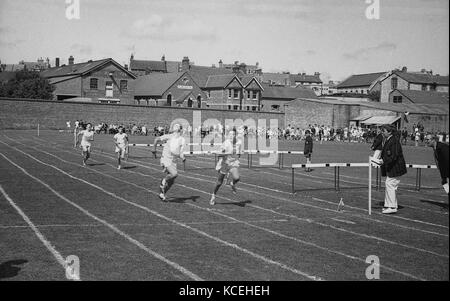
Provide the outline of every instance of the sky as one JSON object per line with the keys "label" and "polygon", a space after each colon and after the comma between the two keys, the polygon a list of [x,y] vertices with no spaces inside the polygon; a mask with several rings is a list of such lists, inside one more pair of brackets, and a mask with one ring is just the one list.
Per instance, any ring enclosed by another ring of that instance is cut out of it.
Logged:
{"label": "sky", "polygon": [[[405,66],[411,71],[432,70],[434,74],[449,75],[449,0],[211,0],[0,0],[0,63],[17,63],[21,60],[34,62],[40,57],[49,57],[52,64],[57,56],[66,65],[69,56],[74,55],[75,63],[111,57],[121,64],[128,64],[132,52],[137,60],[160,60],[164,54],[167,61],[181,61],[185,55],[197,65],[207,66],[216,65],[221,58],[224,63],[244,62],[249,65],[255,65],[257,61],[264,72],[320,73],[323,81],[344,79],[353,74],[387,71]],[[65,11],[79,1],[80,14],[78,19],[68,19]],[[365,11],[379,3],[379,19],[368,19]]]}

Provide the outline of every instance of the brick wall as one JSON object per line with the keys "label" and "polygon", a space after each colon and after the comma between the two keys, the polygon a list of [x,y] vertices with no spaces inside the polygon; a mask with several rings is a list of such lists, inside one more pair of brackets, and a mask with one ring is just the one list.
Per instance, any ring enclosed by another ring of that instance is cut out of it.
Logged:
{"label": "brick wall", "polygon": [[[123,124],[134,123],[141,125],[146,124],[150,128],[160,125],[167,125],[177,118],[183,118],[192,124],[193,114],[193,110],[189,108],[175,108],[146,106],[106,104],[94,103],[60,102],[37,100],[14,99],[0,98],[0,129],[12,128],[23,129],[36,128],[38,123],[41,129],[65,129],[67,120],[73,122],[78,119],[94,123],[106,122],[107,123]],[[255,120],[262,119],[267,119],[267,125],[270,119],[277,119],[280,127],[284,127],[284,114],[280,113],[236,111],[205,109],[195,109],[201,112],[202,123],[209,118],[217,119],[224,124],[225,119],[241,119],[245,120],[251,118]]]}
{"label": "brick wall", "polygon": [[381,86],[380,102],[389,102],[389,94],[392,90],[392,86],[391,79],[395,77],[396,78],[398,79],[397,89],[402,90],[408,90],[408,82],[403,79],[400,77],[394,74],[382,81]]}

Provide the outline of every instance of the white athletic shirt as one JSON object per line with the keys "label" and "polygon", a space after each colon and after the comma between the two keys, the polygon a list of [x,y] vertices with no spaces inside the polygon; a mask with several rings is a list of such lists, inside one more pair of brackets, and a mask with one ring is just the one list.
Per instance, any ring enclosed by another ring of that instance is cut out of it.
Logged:
{"label": "white athletic shirt", "polygon": [[126,143],[127,134],[125,133],[119,134],[121,133],[116,133],[113,138],[118,145],[118,146],[122,148],[125,147]]}
{"label": "white athletic shirt", "polygon": [[227,139],[228,140],[225,140],[220,149],[220,151],[229,154],[225,156],[224,156],[222,160],[222,163],[231,166],[239,166],[239,161],[238,154],[240,154],[241,150],[242,143],[240,139],[237,139],[235,147],[235,149],[233,149],[233,144],[231,140]]}
{"label": "white athletic shirt", "polygon": [[94,135],[94,131],[91,131],[83,130],[79,133],[82,133],[81,145],[91,146],[90,140],[92,140]]}
{"label": "white athletic shirt", "polygon": [[162,163],[166,163],[170,164],[174,161],[174,157],[180,157],[181,153],[183,150],[186,143],[185,144],[185,140],[182,136],[176,137],[175,133],[171,134],[167,134],[160,137],[161,142],[166,142],[164,145],[162,153],[161,162]]}

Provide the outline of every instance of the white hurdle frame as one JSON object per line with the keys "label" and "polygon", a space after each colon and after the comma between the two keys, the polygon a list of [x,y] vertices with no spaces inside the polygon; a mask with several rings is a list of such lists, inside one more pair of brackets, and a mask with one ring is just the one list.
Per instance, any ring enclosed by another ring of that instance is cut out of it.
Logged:
{"label": "white hurdle frame", "polygon": [[[378,171],[380,168],[380,166],[372,162],[372,157],[369,156],[369,159],[368,163],[326,163],[304,164],[294,164],[291,166],[292,172],[292,194],[295,194],[295,168],[324,167],[334,167],[335,171],[335,190],[338,191],[339,189],[339,167],[368,167],[368,214],[371,215],[372,184],[372,166],[377,169],[377,190],[378,188]],[[421,175],[421,169],[435,169],[438,167],[435,165],[406,164],[407,168],[417,168],[416,177],[416,190],[420,191]]]}

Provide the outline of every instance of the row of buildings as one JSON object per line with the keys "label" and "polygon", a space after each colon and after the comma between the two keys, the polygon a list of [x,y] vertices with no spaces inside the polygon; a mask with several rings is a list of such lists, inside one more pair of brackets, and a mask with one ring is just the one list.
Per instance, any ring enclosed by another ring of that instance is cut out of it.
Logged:
{"label": "row of buildings", "polygon": [[[429,71],[409,72],[406,67],[385,72],[352,75],[338,84],[326,85],[320,80],[320,72],[313,75],[282,73],[264,73],[259,63],[252,65],[236,62],[232,64],[225,64],[220,60],[217,66],[197,66],[186,57],[179,61],[167,61],[164,56],[159,60],[136,60],[132,54],[129,63],[122,65],[111,58],[77,63],[71,55],[67,64],[60,65],[59,59],[54,60],[56,66],[50,67],[48,60],[35,66],[35,71],[40,71],[41,76],[48,79],[55,87],[54,101],[85,101],[98,103],[121,104],[140,106],[215,109],[237,111],[257,111],[286,113],[286,123],[299,124],[305,123],[312,124],[317,123],[339,127],[352,125],[392,123],[402,127],[408,118],[401,118],[411,113],[416,117],[408,119],[428,124],[435,128],[448,128],[448,95],[449,81],[448,76],[442,76]],[[379,98],[377,102],[369,101],[367,96],[377,94]]]}

